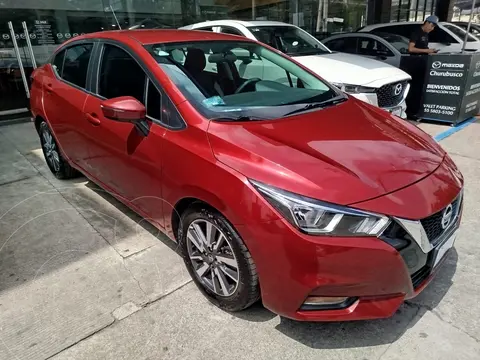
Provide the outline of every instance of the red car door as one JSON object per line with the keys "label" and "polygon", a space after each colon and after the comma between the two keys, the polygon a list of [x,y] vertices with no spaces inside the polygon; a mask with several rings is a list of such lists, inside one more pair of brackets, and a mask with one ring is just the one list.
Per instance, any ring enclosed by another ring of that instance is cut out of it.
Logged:
{"label": "red car door", "polygon": [[[124,50],[114,45],[105,44],[101,61],[98,81],[97,96],[91,96],[87,99],[84,109],[85,115],[90,122],[86,135],[91,139],[89,143],[89,155],[85,162],[88,172],[108,189],[115,192],[150,219],[163,227],[162,214],[162,140],[166,129],[159,124],[161,101],[161,93],[149,79],[138,63]],[[145,105],[148,101],[147,110],[149,132],[146,137],[131,123],[119,122],[103,117],[101,106],[103,100],[122,96],[132,96]]]}
{"label": "red car door", "polygon": [[74,43],[56,54],[52,63],[46,65],[46,75],[43,82],[44,92],[44,107],[46,116],[64,154],[73,162],[82,167],[81,159],[85,158],[87,149],[86,145],[88,141],[85,137],[83,129],[85,125],[83,110],[84,104],[89,96],[85,89],[86,88],[88,68],[93,48],[93,43],[83,42],[78,44]]}

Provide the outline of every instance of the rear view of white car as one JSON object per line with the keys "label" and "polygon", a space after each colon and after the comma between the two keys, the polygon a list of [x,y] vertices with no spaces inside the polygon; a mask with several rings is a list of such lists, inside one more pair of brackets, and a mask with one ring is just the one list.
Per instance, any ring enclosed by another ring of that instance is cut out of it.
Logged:
{"label": "rear view of white car", "polygon": [[[440,53],[451,52],[460,52],[462,49],[465,37],[466,31],[460,27],[454,24],[446,22],[439,22],[433,31],[429,35],[429,48],[438,49]],[[358,30],[358,32],[367,32],[374,33],[378,32],[395,34],[410,38],[411,34],[419,28],[424,22],[399,22],[397,23],[387,23],[371,25],[366,26]],[[465,50],[473,52],[480,50],[480,39],[469,33]]]}
{"label": "rear view of white car", "polygon": [[[315,38],[303,30],[293,25],[279,22],[267,21],[252,21],[220,20],[199,23],[187,26],[181,29],[200,30],[218,32],[242,36],[263,42],[291,56],[296,60],[316,73],[326,80],[359,99],[389,111],[402,118],[406,118],[406,107],[405,100],[409,90],[409,81],[411,77],[403,71],[390,65],[374,60],[354,55],[343,53],[335,53],[331,51]],[[263,66],[269,66],[262,59],[250,58],[241,67],[244,73],[240,75],[248,78],[257,77],[262,79]],[[286,74],[278,74],[279,79]]]}

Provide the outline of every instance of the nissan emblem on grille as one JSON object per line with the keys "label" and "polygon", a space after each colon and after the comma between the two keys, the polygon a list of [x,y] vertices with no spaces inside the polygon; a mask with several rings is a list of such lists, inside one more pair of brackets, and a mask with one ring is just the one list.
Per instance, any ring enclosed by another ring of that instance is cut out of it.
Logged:
{"label": "nissan emblem on grille", "polygon": [[400,95],[400,94],[402,91],[403,87],[401,83],[399,83],[395,86],[394,91],[394,95],[396,96]]}
{"label": "nissan emblem on grille", "polygon": [[449,225],[451,221],[453,213],[453,208],[452,204],[451,204],[447,206],[444,211],[443,214],[441,221],[441,225],[443,229],[446,229]]}

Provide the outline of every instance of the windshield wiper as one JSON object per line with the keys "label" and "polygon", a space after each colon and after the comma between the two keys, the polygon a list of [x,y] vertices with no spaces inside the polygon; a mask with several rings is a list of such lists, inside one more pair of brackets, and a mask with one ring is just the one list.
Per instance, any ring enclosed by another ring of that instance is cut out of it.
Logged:
{"label": "windshield wiper", "polygon": [[226,116],[224,117],[219,117],[208,119],[211,121],[225,122],[242,121],[253,121],[266,120],[264,119],[254,117],[246,116],[230,117]]}
{"label": "windshield wiper", "polygon": [[311,110],[317,108],[327,108],[325,107],[336,105],[347,100],[347,98],[343,97],[339,98],[336,98],[320,102],[309,103],[302,107],[294,110],[283,115],[283,117],[291,116],[292,115]]}

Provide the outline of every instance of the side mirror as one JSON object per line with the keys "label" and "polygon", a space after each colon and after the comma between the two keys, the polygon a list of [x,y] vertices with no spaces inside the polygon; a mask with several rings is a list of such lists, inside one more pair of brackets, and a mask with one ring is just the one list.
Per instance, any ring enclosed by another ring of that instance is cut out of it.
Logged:
{"label": "side mirror", "polygon": [[142,121],[146,119],[146,110],[145,106],[136,99],[130,96],[124,96],[106,100],[101,103],[101,108],[104,116],[109,119],[116,121],[123,122],[129,122],[135,124]]}
{"label": "side mirror", "polygon": [[135,128],[144,136],[148,136],[150,129],[148,122],[146,120],[146,107],[136,99],[130,96],[124,96],[106,100],[101,103],[101,107],[104,117],[114,121],[130,123],[134,124]]}

